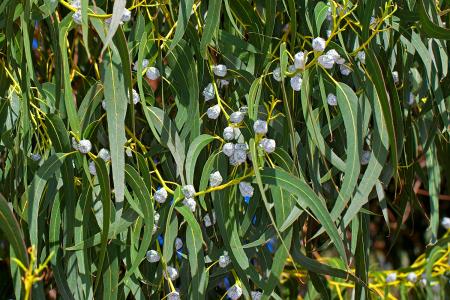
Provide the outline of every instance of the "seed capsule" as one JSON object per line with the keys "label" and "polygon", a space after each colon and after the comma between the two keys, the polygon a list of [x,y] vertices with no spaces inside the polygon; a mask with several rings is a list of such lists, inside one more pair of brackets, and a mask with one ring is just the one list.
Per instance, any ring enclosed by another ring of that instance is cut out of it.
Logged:
{"label": "seed capsule", "polygon": [[165,202],[166,202],[168,194],[166,190],[163,188],[159,188],[154,194],[153,196],[156,202],[161,203],[161,204]]}
{"label": "seed capsule", "polygon": [[149,263],[154,263],[159,261],[160,260],[160,256],[158,252],[154,250],[149,250],[148,252],[147,250],[146,257],[147,261],[151,262]]}
{"label": "seed capsule", "polygon": [[321,52],[324,51],[326,45],[326,41],[322,38],[321,37],[317,37],[313,39],[312,44],[313,50],[317,52]]}

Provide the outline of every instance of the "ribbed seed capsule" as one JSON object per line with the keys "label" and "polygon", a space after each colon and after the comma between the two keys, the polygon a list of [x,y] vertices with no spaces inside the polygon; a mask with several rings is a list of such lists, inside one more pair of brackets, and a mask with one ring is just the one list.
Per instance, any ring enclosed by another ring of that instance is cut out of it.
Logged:
{"label": "ribbed seed capsule", "polygon": [[227,67],[225,65],[221,64],[217,65],[212,67],[212,68],[215,75],[219,77],[225,77],[227,74]]}
{"label": "ribbed seed capsule", "polygon": [[326,42],[323,38],[319,37],[317,37],[313,39],[312,44],[313,50],[317,52],[321,52],[325,50]]}
{"label": "ribbed seed capsule", "polygon": [[261,134],[263,135],[267,133],[268,129],[268,125],[266,121],[264,120],[259,120],[259,119],[254,122],[253,128],[256,134]]}
{"label": "ribbed seed capsule", "polygon": [[231,260],[229,256],[227,251],[224,251],[223,256],[222,254],[219,258],[219,266],[222,268],[224,268],[228,266],[231,262]]}
{"label": "ribbed seed capsule", "polygon": [[318,63],[323,67],[326,69],[331,69],[334,65],[335,62],[332,56],[325,54],[326,55],[321,55],[318,59]]}
{"label": "ribbed seed capsule", "polygon": [[92,148],[92,145],[90,141],[85,139],[78,141],[78,151],[83,154],[86,154],[90,152]]}
{"label": "ribbed seed capsule", "polygon": [[168,194],[167,191],[163,188],[159,188],[154,194],[153,196],[156,202],[157,201],[158,203],[162,203],[166,202]]}
{"label": "ribbed seed capsule", "polygon": [[337,99],[336,95],[335,95],[331,93],[329,93],[327,97],[327,101],[328,105],[332,106],[336,106],[337,104]]}
{"label": "ribbed seed capsule", "polygon": [[222,183],[223,179],[219,171],[217,171],[215,172],[210,174],[209,182],[211,187],[215,187],[220,185]]}
{"label": "ribbed seed capsule", "polygon": [[241,194],[244,198],[247,197],[252,197],[254,192],[254,189],[250,183],[242,181],[242,182],[239,183],[239,189]]}
{"label": "ribbed seed capsule", "polygon": [[195,189],[193,185],[186,185],[182,187],[182,192],[186,198],[193,198],[195,194]]}
{"label": "ribbed seed capsule", "polygon": [[191,211],[191,212],[195,212],[196,208],[196,201],[192,198],[186,198],[183,200],[183,204],[188,207]]}
{"label": "ribbed seed capsule", "polygon": [[147,261],[151,262],[149,263],[154,263],[159,261],[160,260],[160,256],[158,252],[154,250],[149,250],[148,252],[147,250],[146,257]]}
{"label": "ribbed seed capsule", "polygon": [[221,110],[220,111],[220,106],[217,104],[213,106],[209,108],[208,107],[207,114],[208,118],[211,119],[215,120],[216,119],[219,117]]}
{"label": "ribbed seed capsule", "polygon": [[234,133],[234,129],[231,127],[229,126],[225,128],[223,132],[223,136],[226,141],[230,141],[234,139],[235,137]]}
{"label": "ribbed seed capsule", "polygon": [[230,157],[233,155],[235,148],[233,147],[235,147],[233,143],[225,143],[222,148],[222,152],[227,156]]}
{"label": "ribbed seed capsule", "polygon": [[155,67],[149,67],[146,72],[146,75],[148,79],[153,80],[157,80],[160,76],[160,71]]}
{"label": "ribbed seed capsule", "polygon": [[236,284],[231,287],[230,288],[227,292],[228,297],[232,300],[236,300],[240,298],[242,295],[242,288],[238,285]]}

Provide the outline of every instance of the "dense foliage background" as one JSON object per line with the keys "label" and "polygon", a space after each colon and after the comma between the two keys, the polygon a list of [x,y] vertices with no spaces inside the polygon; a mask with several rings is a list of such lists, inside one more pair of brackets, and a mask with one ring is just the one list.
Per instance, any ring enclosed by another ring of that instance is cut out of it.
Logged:
{"label": "dense foliage background", "polygon": [[449,292],[450,219],[443,218],[449,212],[450,176],[449,124],[450,88],[448,52],[450,2],[441,0],[372,1],[216,0],[125,1],[2,0],[0,8],[0,298],[67,299],[201,299],[240,298],[290,299],[444,298]]}

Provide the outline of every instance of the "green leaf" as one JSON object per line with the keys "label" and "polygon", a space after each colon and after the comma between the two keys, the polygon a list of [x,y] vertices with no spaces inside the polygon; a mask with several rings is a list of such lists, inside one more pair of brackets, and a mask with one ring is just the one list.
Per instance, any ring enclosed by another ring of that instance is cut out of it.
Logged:
{"label": "green leaf", "polygon": [[205,147],[215,139],[214,137],[206,134],[202,134],[194,139],[190,146],[186,156],[186,167],[185,165],[186,173],[186,180],[187,184],[194,184],[194,178],[195,168],[198,157],[203,149]]}
{"label": "green leaf", "polygon": [[40,239],[41,238],[38,234],[38,219],[41,200],[42,195],[44,191],[45,186],[47,182],[60,168],[67,154],[57,153],[48,158],[39,169],[36,173],[30,186],[28,192],[28,199],[29,203],[28,210],[28,219],[30,239],[31,244],[37,247]]}
{"label": "green leaf", "polygon": [[27,249],[25,244],[25,240],[23,232],[20,227],[17,221],[11,208],[5,198],[0,193],[0,231],[3,232],[4,236],[8,241],[11,245],[14,250],[15,254],[17,255],[17,259],[21,261],[25,267],[28,267],[29,262],[28,258]]}
{"label": "green leaf", "polygon": [[109,176],[107,171],[105,162],[100,158],[94,159],[97,176],[101,190],[100,194],[102,203],[103,213],[103,219],[101,239],[99,259],[97,265],[97,275],[95,285],[95,291],[97,288],[99,283],[102,278],[103,277],[99,275],[103,273],[103,265],[105,260],[105,256],[107,252],[108,240],[109,227],[111,222],[111,193],[109,180]]}
{"label": "green leaf", "polygon": [[[424,33],[425,33],[427,37],[446,40],[450,40],[450,30],[441,27],[432,22],[427,14],[427,13],[424,6],[424,0],[418,0],[416,4],[417,6],[417,12],[420,19],[421,28]],[[434,8],[434,5],[431,6]]]}
{"label": "green leaf", "polygon": [[395,128],[393,117],[393,111],[389,97],[386,92],[386,88],[384,80],[379,63],[373,52],[369,48],[366,54],[366,60],[368,72],[375,87],[378,95],[377,101],[381,104],[383,116],[388,133],[390,146],[391,150],[391,163],[394,169],[398,160],[397,143],[396,137],[397,135]]}
{"label": "green leaf", "polygon": [[314,9],[314,14],[316,29],[317,31],[313,33],[317,36],[319,36],[321,31],[321,28],[323,23],[326,19],[327,18],[328,10],[329,6],[323,2],[321,2],[321,1],[317,3]]}
{"label": "green leaf", "polygon": [[184,206],[177,206],[176,209],[184,218],[187,221],[188,225],[186,229],[186,243],[187,245],[190,269],[192,279],[190,283],[190,298],[195,299],[201,299],[205,298],[205,293],[207,286],[207,272],[205,272],[203,245],[202,232],[199,224],[198,224],[189,208],[183,205]]}
{"label": "green leaf", "polygon": [[201,54],[205,60],[207,58],[207,48],[212,40],[213,36],[217,30],[220,22],[220,15],[222,0],[210,0],[208,7],[208,14],[200,43],[200,48]]}
{"label": "green leaf", "polygon": [[344,245],[335,225],[332,220],[330,215],[323,203],[308,185],[290,174],[280,169],[270,169],[266,168],[261,171],[261,176],[263,183],[277,186],[295,195],[297,203],[302,209],[310,209],[312,214],[325,229],[331,240],[335,246],[342,259],[347,263],[347,258]]}
{"label": "green leaf", "polygon": [[336,87],[337,91],[337,97],[338,105],[343,116],[346,133],[347,156],[343,182],[336,202],[331,212],[331,218],[335,221],[341,214],[353,193],[358,181],[358,176],[360,172],[360,160],[359,155],[361,148],[361,124],[362,118],[358,106],[358,100],[355,93],[350,87],[343,83],[337,83]]}
{"label": "green leaf", "polygon": [[185,182],[184,170],[185,154],[185,145],[178,135],[176,127],[164,111],[158,108],[154,107],[147,107],[144,111],[146,117],[155,137],[158,141],[162,145],[168,148],[172,154],[176,164],[177,168],[178,174],[181,178],[183,185]]}
{"label": "green leaf", "polygon": [[106,38],[104,42],[104,45],[101,51],[102,55],[112,41],[113,38],[116,32],[119,27],[126,4],[126,0],[115,0],[113,6],[113,11]]}
{"label": "green leaf", "polygon": [[171,52],[177,45],[180,41],[182,39],[187,27],[189,19],[193,10],[194,0],[187,0],[183,1],[180,1],[178,12],[178,19],[176,25],[176,29],[175,34],[170,44],[170,47],[169,52]]}
{"label": "green leaf", "polygon": [[125,172],[127,182],[131,187],[135,194],[138,198],[140,203],[139,204],[144,215],[144,219],[145,225],[143,237],[138,250],[135,258],[130,267],[128,268],[126,273],[121,282],[126,282],[132,276],[139,266],[140,263],[145,256],[145,254],[149,247],[151,242],[153,229],[154,219],[154,213],[150,193],[141,177],[140,177],[138,172],[132,167],[130,165],[126,165]]}
{"label": "green leaf", "polygon": [[124,145],[126,141],[125,132],[125,118],[128,100],[125,84],[123,72],[120,66],[121,60],[119,55],[108,49],[105,54],[103,66],[104,70],[104,92],[106,103],[107,118],[112,168],[115,195],[115,199],[117,204],[119,216],[122,209],[125,188],[124,179],[125,158],[124,157]]}

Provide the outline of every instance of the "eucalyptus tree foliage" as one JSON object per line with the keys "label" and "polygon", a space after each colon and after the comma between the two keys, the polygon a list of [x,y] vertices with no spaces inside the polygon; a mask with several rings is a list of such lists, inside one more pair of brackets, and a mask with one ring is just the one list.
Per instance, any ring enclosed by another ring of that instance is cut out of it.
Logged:
{"label": "eucalyptus tree foliage", "polygon": [[[439,194],[449,193],[449,185],[440,178],[449,177],[449,109],[448,40],[450,36],[448,2],[427,0],[384,1],[240,0],[181,1],[35,0],[3,0],[0,4],[0,231],[9,244],[9,254],[19,262],[9,264],[16,297],[43,299],[50,290],[63,299],[218,299],[224,295],[230,298],[276,299],[297,297],[298,289],[285,290],[279,280],[288,261],[293,272],[304,270],[302,295],[329,297],[337,294],[326,285],[325,275],[354,284],[355,299],[378,297],[369,286],[369,202],[379,202],[379,209],[388,223],[388,205],[401,221],[407,206],[418,206],[412,188],[417,176],[430,194],[423,215],[429,218],[430,244],[437,240],[439,223]],[[46,279],[35,277],[25,272],[47,265]],[[318,254],[333,258],[334,264],[316,258]],[[21,277],[35,282],[22,285]]]}

